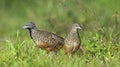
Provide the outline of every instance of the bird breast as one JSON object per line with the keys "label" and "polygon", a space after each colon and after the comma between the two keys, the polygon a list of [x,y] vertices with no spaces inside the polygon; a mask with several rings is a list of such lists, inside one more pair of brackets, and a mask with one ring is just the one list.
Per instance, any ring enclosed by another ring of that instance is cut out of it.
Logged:
{"label": "bird breast", "polygon": [[76,33],[70,33],[65,40],[65,43],[68,45],[75,45],[75,46],[80,44],[80,40],[78,34]]}

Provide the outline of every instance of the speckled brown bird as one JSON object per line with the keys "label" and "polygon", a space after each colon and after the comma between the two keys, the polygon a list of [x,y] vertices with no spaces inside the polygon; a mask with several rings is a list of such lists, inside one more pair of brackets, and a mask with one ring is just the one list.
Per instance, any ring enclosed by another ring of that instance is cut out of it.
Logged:
{"label": "speckled brown bird", "polygon": [[70,54],[71,55],[76,53],[80,47],[81,42],[80,37],[78,31],[78,29],[81,29],[80,25],[78,23],[74,23],[70,32],[65,39],[65,42],[63,47],[65,52],[65,54]]}
{"label": "speckled brown bird", "polygon": [[36,26],[33,22],[30,22],[23,26],[24,29],[28,29],[30,34],[30,36],[34,42],[35,42],[38,47],[42,49],[47,51],[48,52],[55,51],[53,52],[57,51],[63,47],[64,43],[64,38],[61,37],[53,33],[45,31],[39,30],[38,30]]}

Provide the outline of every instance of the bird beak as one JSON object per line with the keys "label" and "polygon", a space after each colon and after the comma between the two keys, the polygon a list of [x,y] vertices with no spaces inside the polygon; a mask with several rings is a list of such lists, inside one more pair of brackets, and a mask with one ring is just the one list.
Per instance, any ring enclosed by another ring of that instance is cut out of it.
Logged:
{"label": "bird beak", "polygon": [[29,27],[28,26],[24,26],[21,28],[25,29]]}
{"label": "bird beak", "polygon": [[80,26],[76,28],[78,29],[83,29],[80,27]]}

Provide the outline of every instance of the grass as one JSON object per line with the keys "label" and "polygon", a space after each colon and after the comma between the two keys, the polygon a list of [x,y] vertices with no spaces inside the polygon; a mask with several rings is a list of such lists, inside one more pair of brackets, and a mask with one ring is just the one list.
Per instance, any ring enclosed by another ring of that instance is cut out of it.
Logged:
{"label": "grass", "polygon": [[[22,0],[18,1],[14,0],[9,1],[7,0],[1,0],[0,3],[0,67],[119,67],[120,65],[120,44],[119,27],[120,17],[118,17],[116,22],[114,15],[117,10],[118,14],[120,10],[119,4],[119,0],[114,1],[110,0],[89,0],[91,1],[86,0],[82,1],[83,0],[74,0],[76,1],[71,0],[67,1],[68,0],[39,0],[41,1],[35,0],[28,0],[24,1]],[[40,49],[36,48],[34,42],[30,39],[28,31],[21,28],[25,23],[30,22],[28,21],[32,21],[35,22],[38,28],[41,29],[51,32],[55,33],[65,38],[70,29],[72,24],[75,22],[79,22],[82,26],[82,30],[79,31],[84,49],[83,55],[72,57],[69,60],[65,54],[64,53],[63,49],[61,49],[59,55],[58,55],[54,57],[48,57],[44,51]],[[118,25],[118,27],[115,26]]]}
{"label": "grass", "polygon": [[120,52],[119,50],[120,46],[118,44],[114,44],[114,45],[109,41],[102,42],[97,40],[97,34],[95,37],[94,36],[92,41],[87,41],[83,39],[82,42],[87,45],[84,45],[84,54],[80,56],[71,57],[69,60],[65,54],[64,56],[64,52],[62,49],[60,52],[56,57],[48,57],[45,52],[41,50],[36,48],[35,45],[32,40],[29,39],[31,38],[26,37],[22,40],[20,36],[21,31],[17,31],[15,40],[11,38],[12,39],[6,40],[3,44],[7,47],[2,47],[1,50],[0,54],[1,58],[0,66],[6,67],[10,66],[11,67],[17,67],[15,66],[24,67],[40,67],[38,66],[47,67],[76,67],[80,66],[87,67],[93,67],[97,66],[100,67],[104,66],[111,67],[116,66],[114,67],[119,67],[119,56]]}

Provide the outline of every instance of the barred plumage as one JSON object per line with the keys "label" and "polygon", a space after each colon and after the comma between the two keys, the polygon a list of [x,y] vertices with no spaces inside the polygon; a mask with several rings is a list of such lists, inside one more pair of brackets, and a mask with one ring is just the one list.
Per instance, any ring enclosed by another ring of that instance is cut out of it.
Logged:
{"label": "barred plumage", "polygon": [[46,31],[38,30],[35,25],[34,23],[31,22],[27,23],[24,27],[24,28],[29,30],[30,34],[31,37],[38,47],[40,47],[40,48],[45,50],[49,52],[50,51],[57,51],[61,48],[63,47],[64,43],[64,38],[61,37],[53,33],[48,32]]}
{"label": "barred plumage", "polygon": [[80,27],[78,23],[75,23],[75,25],[74,23],[70,32],[66,38],[65,37],[64,50],[66,54],[73,54],[78,51],[79,48],[81,43],[80,37],[78,31],[78,30]]}

